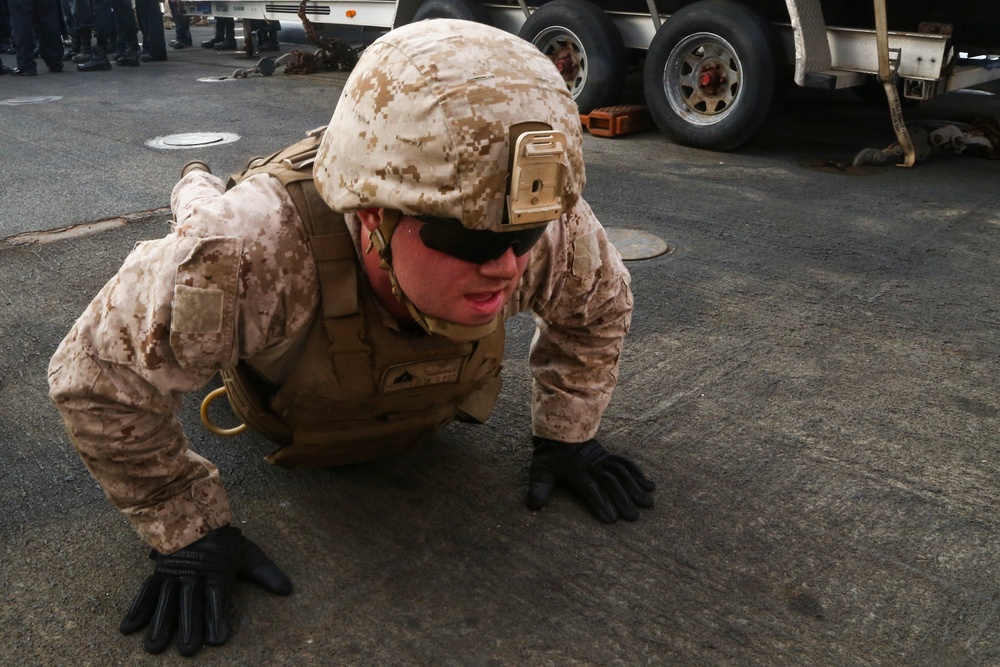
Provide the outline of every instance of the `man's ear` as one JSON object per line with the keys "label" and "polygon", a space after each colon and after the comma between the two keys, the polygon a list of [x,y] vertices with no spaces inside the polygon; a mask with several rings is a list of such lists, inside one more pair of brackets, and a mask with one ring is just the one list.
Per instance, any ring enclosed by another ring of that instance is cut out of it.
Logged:
{"label": "man's ear", "polygon": [[374,207],[357,210],[356,215],[366,229],[370,232],[378,228],[382,220],[382,209]]}

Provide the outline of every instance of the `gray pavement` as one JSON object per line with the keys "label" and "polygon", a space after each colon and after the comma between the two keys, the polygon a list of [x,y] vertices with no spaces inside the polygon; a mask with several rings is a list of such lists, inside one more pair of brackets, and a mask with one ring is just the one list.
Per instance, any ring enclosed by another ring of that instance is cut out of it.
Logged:
{"label": "gray pavement", "polygon": [[[844,95],[792,95],[770,134],[746,151],[724,155],[679,148],[653,133],[613,140],[587,139],[588,199],[607,226],[642,229],[668,240],[674,253],[631,265],[637,306],[617,392],[601,429],[607,447],[637,459],[657,482],[656,507],[631,524],[600,525],[566,493],[538,514],[523,508],[529,450],[528,318],[511,321],[504,392],[490,424],[477,428],[455,425],[409,456],[341,469],[280,471],[262,461],[270,445],[253,435],[227,441],[205,433],[195,412],[204,392],[188,397],[181,416],[196,449],[220,465],[241,526],[277,560],[296,584],[294,596],[276,599],[248,585],[237,590],[233,640],[187,662],[172,649],[156,659],[144,656],[140,637],[118,635],[117,623],[149,566],[145,548],[103,496],[68,444],[46,395],[45,366],[56,344],[136,241],[165,234],[169,192],[181,164],[194,157],[206,158],[222,174],[281,146],[328,119],[343,75],[198,83],[245,63],[194,48],[132,71],[0,79],[0,96],[61,95],[60,103],[0,108],[3,202],[0,217],[0,494],[0,664],[51,665],[167,664],[280,665],[1000,665],[998,561],[998,286],[1000,163],[968,157],[938,157],[915,168],[839,169],[858,149],[891,141],[885,116]],[[143,144],[154,136],[194,130],[236,132],[242,140],[203,151],[156,152]],[[963,118],[1000,113],[997,96],[953,96],[918,111],[925,116]],[[80,238],[10,236],[128,215],[129,223]]]}
{"label": "gray pavement", "polygon": [[[212,28],[198,27],[194,29],[195,47],[181,50],[168,49],[168,60],[129,68],[116,67],[110,72],[77,73],[72,65],[60,74],[49,74],[43,65],[37,78],[0,78],[0,102],[31,97],[60,97],[55,101],[26,105],[0,105],[0,137],[5,155],[0,186],[5,205],[0,213],[0,238],[43,228],[52,229],[169,206],[169,192],[181,165],[196,156],[210,161],[218,174],[241,170],[249,157],[271,153],[274,147],[294,142],[309,128],[327,124],[347,74],[321,73],[306,77],[278,75],[205,83],[198,79],[230,76],[237,69],[255,65],[257,58],[247,60],[241,52],[218,52],[196,46],[212,35]],[[241,140],[207,149],[160,150],[147,147],[147,142],[162,136],[194,132],[236,133]],[[283,53],[297,48],[285,43]]]}

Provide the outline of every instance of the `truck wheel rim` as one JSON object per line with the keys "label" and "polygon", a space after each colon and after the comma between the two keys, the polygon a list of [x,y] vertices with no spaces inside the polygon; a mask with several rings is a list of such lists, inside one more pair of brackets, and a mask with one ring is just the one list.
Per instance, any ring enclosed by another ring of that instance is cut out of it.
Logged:
{"label": "truck wheel rim", "polygon": [[743,66],[735,50],[724,38],[711,33],[697,33],[684,38],[673,48],[666,60],[663,76],[663,87],[668,102],[675,113],[689,123],[697,125],[713,125],[726,119],[738,104],[743,84]]}
{"label": "truck wheel rim", "polygon": [[553,26],[543,30],[536,36],[532,42],[540,51],[550,58],[560,72],[573,98],[576,99],[586,86],[588,67],[587,56],[579,38],[571,31],[561,26]]}

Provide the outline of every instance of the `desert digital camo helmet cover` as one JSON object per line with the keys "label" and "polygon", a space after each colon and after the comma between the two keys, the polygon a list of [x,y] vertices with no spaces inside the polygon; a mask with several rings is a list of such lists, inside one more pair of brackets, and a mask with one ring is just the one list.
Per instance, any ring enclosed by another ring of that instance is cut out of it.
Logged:
{"label": "desert digital camo helmet cover", "polygon": [[[334,210],[346,213],[373,206],[411,214],[459,220],[466,228],[499,231],[511,229],[506,211],[512,150],[511,141],[526,124],[537,124],[561,134],[565,142],[559,158],[559,190],[555,197],[558,210],[546,222],[574,207],[585,184],[579,113],[563,79],[550,60],[531,44],[504,31],[473,22],[440,19],[417,22],[389,32],[365,50],[348,80],[318,152],[313,176],[320,195]],[[539,215],[532,224],[543,224]]]}

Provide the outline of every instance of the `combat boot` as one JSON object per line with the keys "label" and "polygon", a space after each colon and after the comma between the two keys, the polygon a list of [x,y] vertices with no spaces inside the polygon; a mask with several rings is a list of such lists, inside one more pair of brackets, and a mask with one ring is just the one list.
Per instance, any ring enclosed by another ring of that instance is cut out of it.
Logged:
{"label": "combat boot", "polygon": [[104,45],[95,45],[92,50],[93,52],[90,60],[77,66],[78,71],[84,72],[95,71],[108,71],[112,69],[111,63],[107,56],[107,47]]}
{"label": "combat boot", "polygon": [[81,52],[81,39],[77,36],[72,36],[69,45],[65,50],[62,59],[63,62],[67,62],[72,61],[73,58]]}
{"label": "combat boot", "polygon": [[123,52],[120,56],[116,57],[115,61],[117,65],[122,66],[136,67],[140,65],[140,60],[136,51],[130,47]]}
{"label": "combat boot", "polygon": [[78,53],[71,58],[72,63],[80,64],[88,62],[93,57],[92,34],[90,30],[81,30],[79,37],[80,48]]}
{"label": "combat boot", "polygon": [[280,51],[280,45],[277,40],[276,35],[276,31],[272,31],[267,29],[262,29],[257,32],[257,49],[258,53]]}

